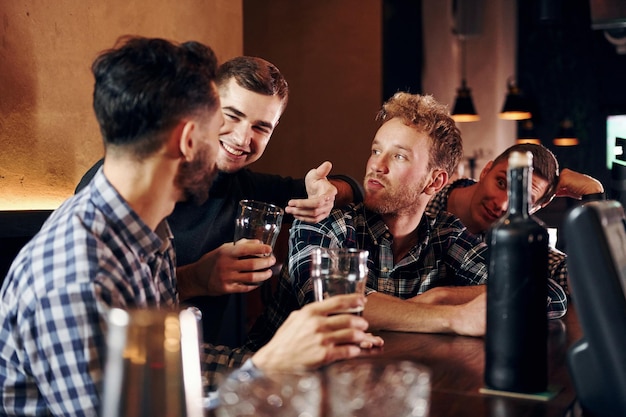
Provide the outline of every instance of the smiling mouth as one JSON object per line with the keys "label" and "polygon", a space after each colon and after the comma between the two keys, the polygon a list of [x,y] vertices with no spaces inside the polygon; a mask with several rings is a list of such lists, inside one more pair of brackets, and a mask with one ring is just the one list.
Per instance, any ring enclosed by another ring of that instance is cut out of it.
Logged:
{"label": "smiling mouth", "polygon": [[222,145],[225,150],[229,153],[235,156],[240,156],[244,154],[244,152],[240,150],[235,149],[230,146],[224,142],[221,142]]}
{"label": "smiling mouth", "polygon": [[487,208],[485,206],[485,211],[490,219],[495,220],[499,218],[500,216],[497,215]]}

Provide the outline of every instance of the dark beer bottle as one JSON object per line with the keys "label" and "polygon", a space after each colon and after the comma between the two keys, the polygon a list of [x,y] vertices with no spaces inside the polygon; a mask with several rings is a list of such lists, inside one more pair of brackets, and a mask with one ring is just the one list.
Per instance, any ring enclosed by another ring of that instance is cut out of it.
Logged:
{"label": "dark beer bottle", "polygon": [[488,255],[487,312],[485,344],[485,383],[488,389],[526,393],[544,392],[547,388],[547,314],[548,236],[546,228],[530,214],[532,175],[532,153],[512,152],[509,157],[507,174],[509,206],[506,215],[492,226],[487,235]]}

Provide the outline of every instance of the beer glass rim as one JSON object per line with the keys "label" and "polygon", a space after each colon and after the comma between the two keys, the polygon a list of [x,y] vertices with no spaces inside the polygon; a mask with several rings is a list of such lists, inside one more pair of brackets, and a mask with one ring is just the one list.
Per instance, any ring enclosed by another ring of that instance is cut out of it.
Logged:
{"label": "beer glass rim", "polygon": [[353,248],[335,248],[317,247],[312,250],[317,255],[321,256],[324,254],[336,253],[341,254],[348,254],[366,258],[369,256],[369,252],[365,249]]}
{"label": "beer glass rim", "polygon": [[245,206],[251,210],[258,211],[274,213],[282,215],[284,214],[284,210],[280,207],[274,204],[261,201],[257,200],[247,199],[243,199],[239,201],[240,206],[244,207]]}

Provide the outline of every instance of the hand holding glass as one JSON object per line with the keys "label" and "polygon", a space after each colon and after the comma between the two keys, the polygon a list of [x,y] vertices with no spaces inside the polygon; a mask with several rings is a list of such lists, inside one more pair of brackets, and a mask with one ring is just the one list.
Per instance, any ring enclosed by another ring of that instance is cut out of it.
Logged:
{"label": "hand holding glass", "polygon": [[[357,293],[364,295],[368,271],[367,266],[368,252],[364,250],[348,248],[315,248],[311,255],[311,275],[314,291],[316,301],[321,301],[334,295],[351,294]],[[345,312],[360,315],[362,312],[362,307]]]}
{"label": "hand holding glass", "polygon": [[250,200],[240,200],[238,215],[235,221],[235,226],[234,243],[243,238],[252,239],[257,239],[273,248],[279,233],[284,213],[283,209],[275,205],[258,201]]}

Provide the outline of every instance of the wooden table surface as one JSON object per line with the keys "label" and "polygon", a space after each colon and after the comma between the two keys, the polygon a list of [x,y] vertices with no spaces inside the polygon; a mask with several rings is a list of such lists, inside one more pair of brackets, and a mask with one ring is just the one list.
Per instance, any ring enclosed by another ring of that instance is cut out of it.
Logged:
{"label": "wooden table surface", "polygon": [[576,415],[567,413],[575,401],[575,392],[567,369],[566,358],[567,349],[583,335],[574,309],[571,305],[565,317],[559,320],[550,320],[549,325],[548,358],[549,362],[549,376],[548,380],[550,391],[558,392],[548,401],[538,401],[482,394],[478,390],[483,387],[484,365],[484,340],[480,338],[438,334],[428,334],[376,331],[386,341],[382,352],[372,357],[378,359],[408,358],[430,368],[432,386],[430,416],[435,417],[453,416],[458,417],[470,416],[511,417],[534,416],[532,417]]}
{"label": "wooden table surface", "polygon": [[[555,417],[581,417],[582,413],[576,403],[575,391],[567,369],[566,354],[569,347],[583,336],[574,307],[570,306],[569,311],[563,319],[549,321],[548,356],[549,374],[548,378],[549,388],[556,393],[549,401],[531,400],[484,394],[478,391],[483,387],[484,365],[484,340],[479,338],[440,334],[409,333],[381,331],[376,333],[385,338],[385,347],[379,351],[365,354],[362,360],[384,361],[399,359],[409,359],[428,368],[431,374],[431,386],[430,417]],[[215,410],[205,413],[209,416],[215,416]],[[383,414],[379,417],[389,417]]]}

